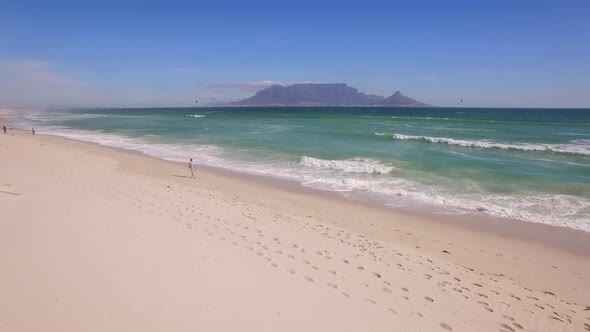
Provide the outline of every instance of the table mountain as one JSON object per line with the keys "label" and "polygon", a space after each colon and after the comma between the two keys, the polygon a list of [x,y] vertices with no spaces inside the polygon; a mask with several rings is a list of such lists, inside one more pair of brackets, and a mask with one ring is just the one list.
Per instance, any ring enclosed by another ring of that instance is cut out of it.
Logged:
{"label": "table mountain", "polygon": [[421,103],[403,95],[399,92],[386,99],[382,96],[370,95],[360,92],[355,88],[350,87],[346,84],[342,83],[302,83],[290,85],[274,85],[259,91],[252,97],[236,102],[231,105],[240,106],[366,106],[370,105],[379,106],[426,106],[426,104]]}

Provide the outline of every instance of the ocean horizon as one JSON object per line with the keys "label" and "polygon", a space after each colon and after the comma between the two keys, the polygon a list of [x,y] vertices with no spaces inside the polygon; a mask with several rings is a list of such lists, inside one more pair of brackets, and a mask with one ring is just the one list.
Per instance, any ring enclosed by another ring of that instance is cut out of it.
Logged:
{"label": "ocean horizon", "polygon": [[306,187],[335,192],[352,199],[370,200],[389,207],[451,215],[480,214],[564,227],[590,232],[590,109],[460,108],[433,107],[419,108],[355,107],[244,107],[170,108],[89,108],[34,110],[14,113],[11,122],[22,127],[35,127],[39,133],[62,136],[112,147],[128,149],[167,160],[185,162],[192,157],[197,164],[295,181]]}

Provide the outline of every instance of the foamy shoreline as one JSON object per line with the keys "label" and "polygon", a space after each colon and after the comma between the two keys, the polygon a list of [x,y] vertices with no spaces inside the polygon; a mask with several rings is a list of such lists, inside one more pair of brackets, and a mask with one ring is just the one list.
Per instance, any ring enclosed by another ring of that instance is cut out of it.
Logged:
{"label": "foamy shoreline", "polygon": [[[188,179],[185,165],[60,138],[11,132],[0,139],[3,156],[0,201],[3,217],[0,227],[0,260],[5,281],[0,283],[1,325],[11,331],[130,330],[278,330],[357,331],[408,330],[425,331],[520,330],[575,331],[584,329],[589,320],[590,257],[586,247],[579,247],[575,255],[537,237],[535,241],[499,230],[466,227],[459,221],[441,222],[303,190],[293,190],[271,180],[200,168],[197,181]],[[588,243],[587,234],[529,224],[523,233],[557,234],[565,242]]]}
{"label": "foamy shoreline", "polygon": [[[544,245],[548,245],[579,255],[590,255],[590,233],[583,230],[531,221],[489,215],[475,211],[465,211],[465,214],[445,214],[435,210],[431,211],[425,210],[419,211],[410,209],[387,206],[370,198],[353,198],[342,195],[337,191],[318,189],[301,183],[295,180],[239,171],[208,165],[199,165],[200,170],[206,170],[222,176],[228,176],[238,179],[248,178],[258,182],[269,184],[275,188],[302,193],[316,195],[342,201],[346,204],[357,204],[400,214],[427,223],[444,223],[450,226],[484,232],[492,233],[498,236],[507,236]],[[119,147],[63,135],[58,133],[46,133],[37,131],[37,135],[49,136],[122,152],[142,156],[160,161],[174,163],[181,167],[186,163],[171,159],[166,159],[130,148]],[[28,134],[29,130],[22,128],[11,128]],[[7,112],[14,112],[12,109]]]}
{"label": "foamy shoreline", "polygon": [[[445,214],[435,210],[431,211],[425,210],[419,211],[414,209],[393,207],[377,202],[371,199],[355,198],[341,195],[338,191],[319,189],[301,183],[297,180],[235,170],[216,166],[204,165],[198,167],[223,176],[230,176],[236,178],[249,178],[259,182],[270,184],[276,187],[298,192],[318,195],[344,201],[348,203],[366,205],[374,208],[392,210],[396,213],[418,218],[423,221],[429,222],[433,220],[438,223],[443,222],[454,226],[494,233],[500,236],[508,236],[548,245],[577,254],[590,255],[590,243],[584,240],[590,233],[578,228],[572,228],[565,225],[558,226],[537,221],[525,220],[489,215],[476,211],[467,210],[462,214]],[[38,131],[38,135],[47,135],[58,138],[138,155],[184,166],[184,161],[180,162],[178,158],[168,159],[140,151],[132,147],[128,148],[91,141],[54,132],[47,133]],[[3,115],[9,115],[21,110],[0,109],[0,121]],[[11,129],[19,130],[25,133],[30,132],[28,128],[11,127]]]}
{"label": "foamy shoreline", "polygon": [[[226,154],[225,148],[213,145],[193,144],[182,142],[173,143],[150,139],[148,134],[144,138],[130,137],[113,133],[95,132],[70,128],[39,128],[40,132],[82,141],[95,143],[103,146],[134,151],[162,159],[185,162],[187,156],[197,156],[197,163],[242,173],[260,175],[290,181],[295,181],[311,188],[337,192],[346,197],[361,201],[376,202],[409,213],[414,213],[418,211],[435,214],[434,218],[448,218],[444,215],[468,215],[457,218],[462,219],[474,218],[519,220],[574,229],[590,232],[590,225],[585,217],[588,201],[585,196],[571,195],[567,193],[548,193],[534,190],[530,192],[523,188],[514,194],[493,191],[473,192],[456,191],[446,185],[410,180],[402,176],[373,177],[372,173],[388,175],[396,166],[375,159],[365,158],[339,159],[335,160],[314,158],[303,155],[299,161],[259,163],[240,158],[234,159]],[[108,117],[103,114],[65,114],[67,118],[97,118]],[[46,116],[39,121],[51,121]],[[427,172],[426,177],[437,173]],[[482,179],[486,179],[488,174],[482,174]],[[476,180],[473,186],[479,186]],[[491,186],[500,187],[499,183]],[[60,117],[65,115],[54,115]]]}

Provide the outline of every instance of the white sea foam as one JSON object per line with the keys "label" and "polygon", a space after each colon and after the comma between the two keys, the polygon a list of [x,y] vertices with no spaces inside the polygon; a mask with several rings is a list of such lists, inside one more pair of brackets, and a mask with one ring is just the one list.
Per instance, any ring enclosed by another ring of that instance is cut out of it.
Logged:
{"label": "white sea foam", "polygon": [[465,140],[440,137],[416,136],[397,134],[393,134],[393,138],[397,140],[418,140],[433,143],[439,143],[451,145],[455,145],[464,147],[497,149],[531,151],[543,151],[574,154],[585,155],[590,156],[590,143],[586,140],[575,140],[565,144],[553,144],[531,143],[514,144],[506,143],[492,142],[488,140]]}
{"label": "white sea foam", "polygon": [[383,164],[376,160],[364,158],[357,158],[345,160],[331,160],[319,159],[306,156],[303,156],[300,162],[302,166],[314,168],[338,170],[348,173],[357,173],[380,174],[388,174],[394,167],[390,165]]}
{"label": "white sea foam", "polygon": [[508,195],[484,194],[478,195],[474,194],[454,195],[426,194],[422,192],[411,192],[409,196],[422,202],[443,208],[450,207],[497,217],[516,219],[538,223],[542,223],[556,226],[573,228],[590,232],[590,200],[585,198],[567,195],[549,195],[532,193],[525,195]]}
{"label": "white sea foam", "polygon": [[95,132],[74,130],[57,127],[45,127],[42,133],[66,137],[72,139],[91,142],[102,145],[135,151],[148,155],[171,161],[184,161],[189,157],[200,158],[201,163],[213,165],[213,166],[223,164],[219,156],[223,149],[213,145],[181,144],[164,144],[153,142],[138,138],[133,138],[96,131]]}
{"label": "white sea foam", "polygon": [[391,116],[391,118],[396,119],[416,120],[452,120],[449,118],[427,117],[420,117],[402,116]]}
{"label": "white sea foam", "polygon": [[530,159],[532,160],[555,163],[573,165],[575,166],[590,167],[590,164],[585,164],[567,161],[565,160],[557,160],[540,158],[538,159]]}
{"label": "white sea foam", "polygon": [[374,178],[362,177],[338,177],[316,174],[306,176],[302,184],[313,188],[340,192],[350,197],[374,197],[386,205],[399,208],[457,214],[474,213],[526,221],[576,229],[590,232],[590,201],[586,198],[567,195],[550,195],[533,193],[517,195],[508,195],[484,193],[464,193],[460,194],[439,186],[427,185],[401,178]]}
{"label": "white sea foam", "polygon": [[206,115],[200,114],[190,114],[186,116],[190,117],[199,118],[206,117]]}
{"label": "white sea foam", "polygon": [[29,112],[23,113],[23,117],[30,120],[44,122],[49,122],[53,121],[57,122],[61,121],[80,120],[86,119],[101,118],[109,116],[105,114],[88,114],[70,113],[66,111],[62,112],[39,111],[37,112]]}

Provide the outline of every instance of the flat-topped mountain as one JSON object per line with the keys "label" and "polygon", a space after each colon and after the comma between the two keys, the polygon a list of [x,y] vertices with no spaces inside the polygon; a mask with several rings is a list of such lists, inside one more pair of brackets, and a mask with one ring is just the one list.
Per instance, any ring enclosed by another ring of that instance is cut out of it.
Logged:
{"label": "flat-topped mountain", "polygon": [[394,95],[386,99],[382,96],[370,95],[360,92],[355,88],[350,87],[343,83],[327,84],[329,83],[302,83],[285,86],[281,85],[274,85],[259,91],[252,97],[236,102],[231,105],[240,106],[366,106],[370,105],[377,106],[402,106],[406,107],[415,106],[429,106],[402,95],[398,90]]}

